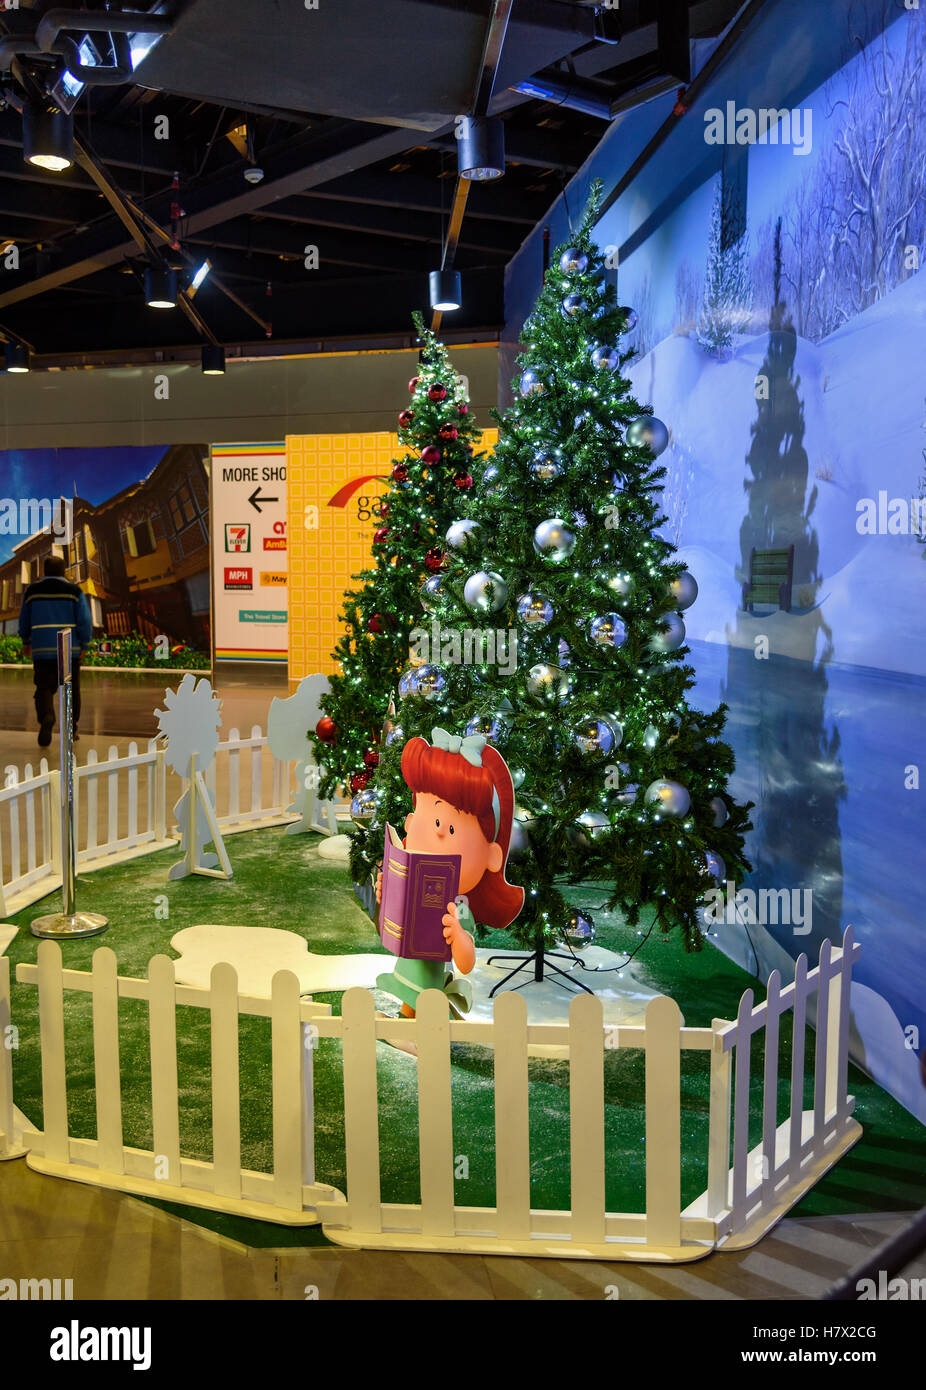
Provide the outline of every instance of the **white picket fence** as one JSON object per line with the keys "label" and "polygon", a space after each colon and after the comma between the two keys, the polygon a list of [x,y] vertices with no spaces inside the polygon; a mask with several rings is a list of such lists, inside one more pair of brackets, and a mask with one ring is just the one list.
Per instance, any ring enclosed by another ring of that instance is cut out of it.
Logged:
{"label": "white picket fence", "polygon": [[[123,757],[113,745],[102,762],[93,749],[75,770],[75,829],[78,871],[87,871],[167,847],[178,840],[171,811],[185,787],[168,768],[162,746],[152,738],[141,752],[133,741]],[[60,886],[60,775],[42,758],[38,774],[27,764],[21,779],[15,767],[6,767],[0,798],[0,917],[11,916]],[[287,811],[295,793],[294,763],[280,761],[272,755],[266,736],[257,724],[245,738],[234,727],[221,743],[205,778],[215,803],[219,827],[225,835],[294,821]],[[317,807],[314,828],[328,835],[337,829],[329,807]]]}
{"label": "white picket fence", "polygon": [[[17,981],[39,986],[44,1116],[43,1133],[18,1118],[13,1103],[12,1053],[0,1047],[0,1156],[26,1146],[29,1164],[42,1172],[274,1221],[304,1224],[320,1221],[333,1242],[360,1247],[605,1259],[692,1260],[716,1248],[737,1248],[757,1241],[860,1136],[847,1086],[850,976],[859,951],[850,926],[839,949],[824,941],[817,967],[798,959],[794,983],[782,988],[776,971],[761,1005],[746,990],[735,1022],[716,1019],[710,1028],[685,1028],[678,1006],[666,996],[651,1000],[641,1025],[604,1025],[600,1000],[586,994],[573,999],[567,1024],[529,1024],[522,995],[507,992],[495,1000],[493,1021],[451,1021],[441,992],[423,994],[416,1019],[378,1019],[368,990],[346,990],[340,1017],[299,998],[298,979],[287,971],[274,976],[271,1000],[239,996],[233,966],[215,965],[209,991],[176,985],[169,959],[154,957],[145,980],[119,979],[112,950],[95,951],[92,973],[62,970],[60,946],[41,942],[37,966],[17,966]],[[466,1138],[454,1130],[450,1048],[456,1042],[491,1048],[494,1054],[496,1206],[460,1206],[454,1192],[455,1153]],[[609,1212],[606,1205],[605,1056],[613,1048],[641,1048],[645,1058],[645,1199],[642,1212]],[[531,1044],[564,1048],[569,1059],[569,1208],[551,1211],[532,1208],[528,1054]],[[376,1042],[405,1040],[416,1044],[421,1201],[406,1205],[383,1202]],[[238,1013],[269,1015],[272,1021],[273,1172],[241,1170]],[[187,1005],[210,1010],[213,1159],[209,1164],[181,1156],[176,1061],[176,1010]],[[146,999],[150,1009],[153,1145],[149,1152],[124,1147],[122,1136],[117,999]],[[91,992],[98,1133],[96,1141],[68,1137],[63,1003],[66,988]],[[341,1043],[346,1157],[346,1196],[316,1179],[314,1134],[317,1120],[329,1127],[333,1117],[315,1114],[313,1045],[326,1037]],[[710,1097],[706,1192],[681,1209],[682,1130],[681,1053],[690,1049],[709,1053]],[[762,1133],[759,1145],[749,1147],[750,1063],[754,1037],[764,1033]],[[777,1122],[780,1019],[793,1012],[793,1051],[788,1116]],[[807,1002],[816,997],[812,1108],[804,1110]],[[8,964],[0,957],[0,1028],[10,1017]]]}

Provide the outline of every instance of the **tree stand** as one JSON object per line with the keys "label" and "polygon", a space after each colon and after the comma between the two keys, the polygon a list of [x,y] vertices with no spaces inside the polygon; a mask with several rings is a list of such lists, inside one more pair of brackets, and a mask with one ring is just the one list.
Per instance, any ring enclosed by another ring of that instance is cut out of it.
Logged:
{"label": "tree stand", "polygon": [[506,974],[489,992],[490,999],[510,980],[528,968],[533,966],[533,973],[512,988],[519,989],[533,982],[541,982],[548,976],[558,977],[555,982],[575,992],[583,991],[590,994],[595,992],[568,972],[550,962],[561,959],[571,961],[575,958],[560,952],[548,952],[544,949],[542,932],[538,932],[535,938],[535,949],[525,956],[513,955],[490,956],[486,963],[490,965],[496,962],[517,962],[513,969]]}

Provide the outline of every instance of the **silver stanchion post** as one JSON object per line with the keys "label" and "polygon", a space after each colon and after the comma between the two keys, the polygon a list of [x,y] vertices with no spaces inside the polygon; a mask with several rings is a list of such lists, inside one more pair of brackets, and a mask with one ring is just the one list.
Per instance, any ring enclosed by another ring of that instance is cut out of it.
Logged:
{"label": "silver stanchion post", "polygon": [[31,922],[31,934],[41,938],[74,939],[90,937],[101,933],[109,927],[109,919],[101,914],[76,911],[75,898],[74,785],[72,656],[72,635],[70,630],[62,630],[57,633],[58,653],[61,799],[61,855],[63,912],[39,916]]}

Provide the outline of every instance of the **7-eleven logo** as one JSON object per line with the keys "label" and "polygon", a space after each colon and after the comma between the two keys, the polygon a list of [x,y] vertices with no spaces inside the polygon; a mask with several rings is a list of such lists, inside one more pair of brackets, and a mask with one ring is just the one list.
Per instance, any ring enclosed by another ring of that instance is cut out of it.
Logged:
{"label": "7-eleven logo", "polygon": [[250,551],[250,524],[225,524],[225,549],[227,553],[241,553]]}

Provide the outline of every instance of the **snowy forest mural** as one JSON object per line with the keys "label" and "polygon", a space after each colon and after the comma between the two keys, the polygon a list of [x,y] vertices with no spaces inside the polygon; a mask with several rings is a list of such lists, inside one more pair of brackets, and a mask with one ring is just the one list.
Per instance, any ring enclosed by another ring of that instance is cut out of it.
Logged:
{"label": "snowy forest mural", "polygon": [[[599,243],[619,249],[618,293],[638,313],[630,371],[635,395],[668,424],[663,529],[697,578],[700,598],[685,615],[699,698],[707,708],[724,698],[737,759],[735,795],[756,801],[749,844],[753,889],[813,889],[812,929],[749,922],[719,927],[717,945],[759,976],[779,967],[787,980],[801,951],[813,958],[825,936],[837,941],[851,921],[864,948],[852,994],[852,1055],[926,1122],[926,926],[914,887],[922,849],[926,762],[926,554],[919,499],[926,497],[926,273],[926,4],[909,9],[902,0],[769,0],[745,39],[598,223]],[[670,98],[619,121],[549,216],[553,243],[565,239],[592,176],[613,188],[671,111]],[[740,107],[800,108],[807,143],[800,151],[781,139],[713,147],[704,140],[706,111],[733,100]],[[508,385],[519,328],[540,284],[540,228],[508,269],[501,383]],[[751,601],[762,564],[774,568],[773,602]]]}

